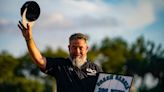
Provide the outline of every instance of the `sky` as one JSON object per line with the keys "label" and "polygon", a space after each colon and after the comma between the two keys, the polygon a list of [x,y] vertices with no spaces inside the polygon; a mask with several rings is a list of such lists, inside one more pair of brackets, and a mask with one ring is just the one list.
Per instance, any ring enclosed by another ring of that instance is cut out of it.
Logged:
{"label": "sky", "polygon": [[[97,43],[101,42],[103,38],[107,37],[111,38],[120,37],[129,43],[133,43],[138,37],[142,35],[146,40],[154,41],[157,45],[161,43],[163,47],[164,45],[163,37],[164,31],[164,0],[33,0],[38,3],[41,9],[41,13],[39,17],[35,22],[33,29],[33,37],[36,43],[38,48],[42,51],[48,46],[49,46],[55,50],[59,47],[63,48],[63,49],[67,50],[68,40],[69,36],[74,33],[80,32],[89,35],[90,39],[89,40],[89,44]],[[17,26],[18,21],[21,20],[20,9],[27,0],[0,0],[0,52],[5,51],[10,53],[15,56],[20,56],[24,54],[27,50],[26,44],[21,32]]]}

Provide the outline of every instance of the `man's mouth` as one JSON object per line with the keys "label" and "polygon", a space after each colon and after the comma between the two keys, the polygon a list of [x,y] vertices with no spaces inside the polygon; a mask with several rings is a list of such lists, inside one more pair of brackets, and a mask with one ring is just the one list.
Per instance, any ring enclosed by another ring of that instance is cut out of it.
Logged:
{"label": "man's mouth", "polygon": [[81,55],[74,55],[74,57],[81,57]]}

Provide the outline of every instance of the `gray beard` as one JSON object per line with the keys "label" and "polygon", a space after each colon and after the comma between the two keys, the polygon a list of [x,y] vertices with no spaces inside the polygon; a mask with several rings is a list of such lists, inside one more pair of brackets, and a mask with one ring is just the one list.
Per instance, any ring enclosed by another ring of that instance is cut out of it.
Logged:
{"label": "gray beard", "polygon": [[86,58],[83,58],[77,57],[73,59],[72,60],[73,65],[79,68],[80,69],[82,65],[86,62]]}

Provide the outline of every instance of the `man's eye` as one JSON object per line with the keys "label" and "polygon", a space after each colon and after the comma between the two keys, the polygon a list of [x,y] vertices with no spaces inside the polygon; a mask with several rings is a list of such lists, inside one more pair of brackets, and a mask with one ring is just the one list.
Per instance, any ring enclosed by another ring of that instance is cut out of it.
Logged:
{"label": "man's eye", "polygon": [[76,49],[76,47],[73,47],[73,49]]}
{"label": "man's eye", "polygon": [[80,47],[80,50],[84,49],[82,48],[84,47]]}

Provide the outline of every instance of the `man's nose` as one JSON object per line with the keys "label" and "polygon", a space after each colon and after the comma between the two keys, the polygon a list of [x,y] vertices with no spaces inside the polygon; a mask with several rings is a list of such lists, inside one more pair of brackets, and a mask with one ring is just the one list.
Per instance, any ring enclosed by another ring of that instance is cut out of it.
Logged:
{"label": "man's nose", "polygon": [[80,54],[80,49],[78,48],[76,48],[75,52],[77,53],[75,54]]}

